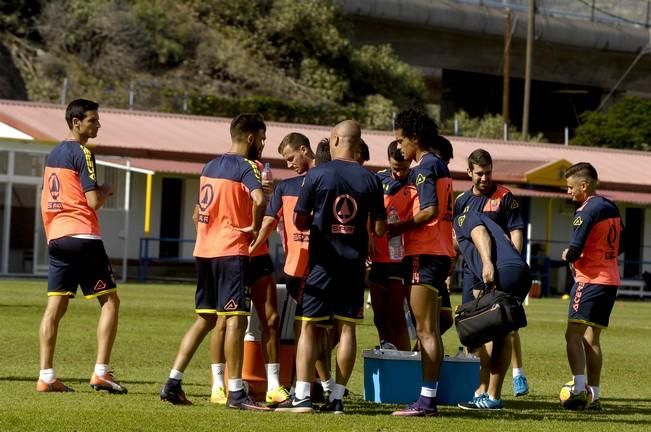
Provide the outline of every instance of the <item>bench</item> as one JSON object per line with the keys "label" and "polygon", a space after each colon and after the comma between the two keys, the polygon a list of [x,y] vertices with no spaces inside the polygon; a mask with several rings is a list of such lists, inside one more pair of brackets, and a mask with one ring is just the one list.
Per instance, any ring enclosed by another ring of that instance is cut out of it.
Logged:
{"label": "bench", "polygon": [[638,279],[622,279],[619,287],[617,292],[617,296],[625,295],[626,296],[639,296],[640,299],[644,299],[646,297],[651,297],[651,291],[645,291],[646,283],[644,280]]}

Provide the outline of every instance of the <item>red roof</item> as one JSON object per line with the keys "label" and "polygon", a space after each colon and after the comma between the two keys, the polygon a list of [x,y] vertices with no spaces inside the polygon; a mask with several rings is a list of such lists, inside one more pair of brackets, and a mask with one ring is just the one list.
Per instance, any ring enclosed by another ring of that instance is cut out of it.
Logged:
{"label": "red roof", "polygon": [[[179,160],[204,163],[215,155],[226,152],[230,146],[229,129],[230,120],[222,118],[100,108],[100,118],[102,127],[96,140],[99,154],[121,155],[144,159],[158,159],[158,167],[165,167],[160,171],[190,170],[189,166],[183,168]],[[481,147],[489,151],[495,161],[495,180],[501,182],[520,182],[528,170],[563,158],[572,163],[583,161],[591,162],[598,171],[602,183],[622,189],[638,191],[618,194],[628,202],[641,202],[643,196],[635,193],[651,193],[651,187],[648,177],[648,168],[651,164],[651,152],[519,142],[488,140],[451,136],[450,139],[454,147],[455,158],[451,161],[450,168],[453,173],[466,173],[466,156],[475,149]],[[56,141],[66,136],[68,132],[64,117],[64,107],[60,105],[0,100],[0,121],[24,132],[39,140]],[[271,122],[267,122],[267,143],[263,155],[264,159],[272,162],[274,168],[284,168],[285,164],[276,151],[278,143],[288,132],[300,132],[308,137],[313,146],[322,138],[329,136],[330,127]],[[371,167],[382,167],[386,165],[386,147],[393,138],[393,133],[365,130],[362,136],[369,146],[371,158],[367,165]],[[163,161],[169,158],[175,162]]]}

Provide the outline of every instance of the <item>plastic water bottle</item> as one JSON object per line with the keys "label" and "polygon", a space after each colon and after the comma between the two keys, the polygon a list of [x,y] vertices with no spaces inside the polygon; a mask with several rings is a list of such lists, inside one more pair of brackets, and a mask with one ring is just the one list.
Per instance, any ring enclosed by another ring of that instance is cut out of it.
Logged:
{"label": "plastic water bottle", "polygon": [[[271,168],[271,164],[268,162],[266,162],[263,169],[260,174],[261,176],[261,180],[264,181],[271,181],[273,180],[273,176]],[[265,192],[267,199],[269,199],[271,194]]]}
{"label": "plastic water bottle", "polygon": [[271,164],[267,161],[264,166],[264,168],[261,173],[261,179],[269,181],[273,180],[273,176],[271,168]]}
{"label": "plastic water bottle", "polygon": [[[398,236],[390,237],[388,240],[389,255],[391,260],[402,260],[404,253],[403,238],[402,234]],[[398,212],[395,207],[391,206],[387,215],[387,223],[392,224],[400,222],[400,218]]]}
{"label": "plastic water bottle", "polygon": [[458,358],[462,358],[466,357],[465,351],[463,346],[459,346],[456,355],[453,357]]}

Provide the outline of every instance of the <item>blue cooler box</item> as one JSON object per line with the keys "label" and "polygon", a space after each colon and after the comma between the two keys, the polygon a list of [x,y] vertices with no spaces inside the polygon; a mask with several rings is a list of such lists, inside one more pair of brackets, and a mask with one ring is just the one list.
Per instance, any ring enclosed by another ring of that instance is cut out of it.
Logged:
{"label": "blue cooler box", "polygon": [[[410,403],[417,399],[422,383],[421,358],[419,352],[373,349],[363,350],[364,364],[364,399],[368,401],[387,403]],[[475,357],[446,357],[442,364],[437,393],[438,404],[453,405],[471,400],[479,383],[479,359]]]}

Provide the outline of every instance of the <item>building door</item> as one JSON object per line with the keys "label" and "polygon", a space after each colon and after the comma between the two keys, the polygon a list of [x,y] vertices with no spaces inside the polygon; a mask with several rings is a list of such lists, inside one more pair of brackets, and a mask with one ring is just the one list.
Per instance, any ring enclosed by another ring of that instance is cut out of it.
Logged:
{"label": "building door", "polygon": [[[161,218],[159,238],[164,239],[179,239],[181,231],[182,201],[183,180],[178,178],[162,178]],[[170,241],[161,240],[160,245],[159,254],[160,258],[179,257],[180,243],[178,240],[168,240]]]}
{"label": "building door", "polygon": [[642,248],[641,239],[644,238],[644,226],[643,222],[644,216],[644,209],[640,208],[627,208],[625,221],[626,230],[625,247],[623,259],[625,260],[623,278],[639,277],[641,273],[641,264]]}

